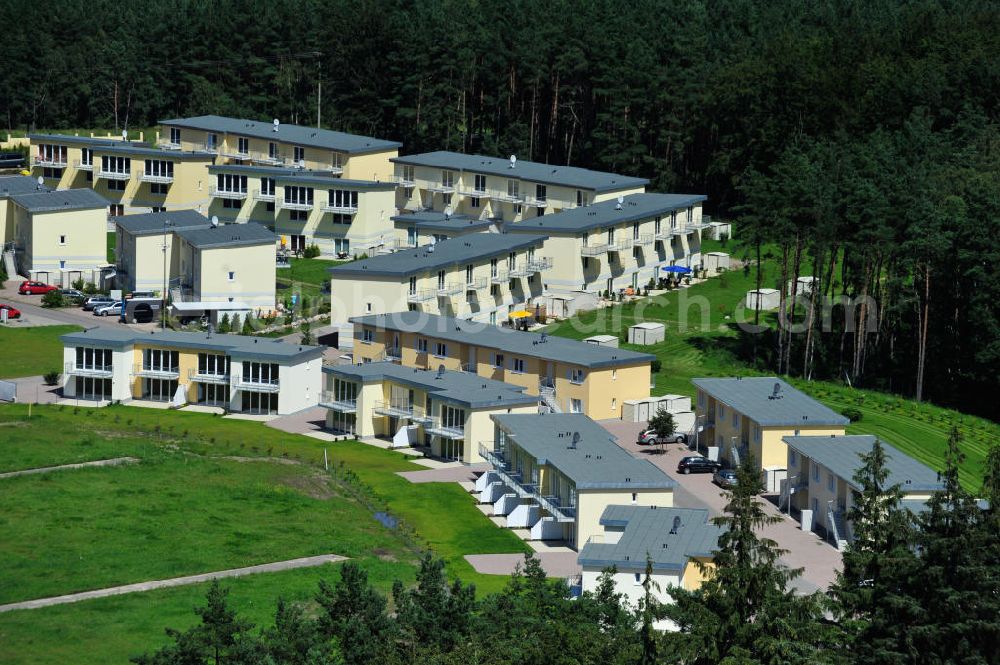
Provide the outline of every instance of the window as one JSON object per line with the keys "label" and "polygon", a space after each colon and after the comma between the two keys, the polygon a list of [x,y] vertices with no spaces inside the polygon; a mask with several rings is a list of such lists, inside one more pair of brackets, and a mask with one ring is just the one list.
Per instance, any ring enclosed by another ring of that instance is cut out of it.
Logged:
{"label": "window", "polygon": [[313,188],[300,186],[284,186],[284,200],[286,204],[299,205],[305,205],[312,206],[314,201],[314,192]]}
{"label": "window", "polygon": [[219,140],[218,134],[211,133],[207,135],[206,148],[211,151],[218,150]]}
{"label": "window", "polygon": [[125,191],[127,187],[127,181],[123,180],[109,180],[107,183],[108,190],[115,191]]}
{"label": "window", "polygon": [[363,343],[368,344],[372,344],[374,341],[374,330],[366,328],[363,330],[362,339]]}
{"label": "window", "polygon": [[828,491],[833,492],[835,484],[835,478],[833,473],[828,471],[827,476],[827,487]]}
{"label": "window", "polygon": [[278,384],[279,378],[279,365],[272,363],[264,363],[252,361],[242,361],[242,368],[243,372],[242,379],[243,383],[272,384]]}
{"label": "window", "polygon": [[415,226],[411,226],[407,228],[407,243],[409,246],[416,247],[418,243],[418,235],[417,230]]}
{"label": "window", "polygon": [[718,408],[718,413],[720,420],[725,417],[725,405],[719,403]]}
{"label": "window", "polygon": [[481,201],[480,197],[471,197],[470,200],[470,207],[475,208],[480,208],[481,206]]}
{"label": "window", "polygon": [[631,501],[633,504],[637,503],[637,493],[632,493],[631,496]]}
{"label": "window", "polygon": [[571,399],[570,410],[571,413],[583,413],[582,400],[580,399],[574,398]]}
{"label": "window", "polygon": [[64,235],[60,235],[59,238],[59,244],[61,245],[65,245],[66,243],[66,236]]}
{"label": "window", "polygon": [[304,161],[304,148],[300,146],[293,146],[293,160],[297,165]]}
{"label": "window", "polygon": [[449,188],[454,187],[454,171],[444,170],[442,172],[441,183],[443,188]]}
{"label": "window", "polygon": [[174,164],[172,161],[160,160],[144,160],[144,173],[146,176],[160,178],[173,178],[174,172]]}
{"label": "window", "polygon": [[335,253],[340,254],[350,254],[350,240],[346,238],[335,238],[334,241],[334,249]]}
{"label": "window", "polygon": [[437,288],[440,290],[445,288],[445,284],[446,272],[443,270],[437,272]]}
{"label": "window", "polygon": [[131,171],[131,160],[127,157],[123,157],[107,155],[102,155],[102,165],[101,170],[106,173],[123,174],[130,175]]}
{"label": "window", "polygon": [[519,181],[514,179],[507,179],[507,192],[508,196],[514,199],[519,199]]}
{"label": "window", "polygon": [[225,376],[229,374],[229,357],[217,354],[198,353],[198,373],[203,375],[220,376]]}
{"label": "window", "polygon": [[93,166],[93,153],[92,149],[86,148],[81,148],[81,159],[80,163],[84,166]]}
{"label": "window", "polygon": [[498,273],[498,259],[494,258],[490,260],[490,270],[491,278],[497,277]]}
{"label": "window", "polygon": [[661,233],[661,217],[657,216],[655,219],[654,227],[654,231],[657,236]]}
{"label": "window", "polygon": [[60,269],[65,269],[66,265],[66,261],[65,260],[61,260],[60,259],[59,264]]}
{"label": "window", "polygon": [[494,325],[494,327],[497,323],[497,316],[495,311],[490,313],[489,317],[489,321],[490,325]]}
{"label": "window", "polygon": [[241,200],[229,199],[222,199],[222,207],[225,209],[233,209],[238,210],[242,208],[243,203]]}
{"label": "window", "polygon": [[169,185],[165,183],[158,183],[154,182],[149,184],[151,194],[167,194],[169,190]]}
{"label": "window", "polygon": [[235,272],[233,271],[228,271],[227,275],[227,279],[231,282],[235,280]]}
{"label": "window", "polygon": [[789,452],[789,461],[791,467],[797,467],[797,451],[790,449]]}
{"label": "window", "polygon": [[511,363],[511,370],[515,373],[525,373],[525,364],[524,359],[520,358],[512,358]]}
{"label": "window", "polygon": [[249,142],[248,138],[244,137],[238,137],[237,142],[237,153],[241,155],[245,155],[249,154]]}
{"label": "window", "polygon": [[452,194],[450,193],[446,193],[442,195],[443,202],[446,206],[450,206],[452,202]]}
{"label": "window", "polygon": [[243,193],[247,193],[247,175],[220,173],[216,175],[217,181],[216,186],[218,191],[224,192]]}
{"label": "window", "polygon": [[428,348],[428,344],[427,339],[422,338],[418,338],[416,342],[417,352],[420,353],[427,353]]}
{"label": "window", "polygon": [[357,210],[358,206],[358,192],[347,190],[329,190],[329,206],[335,208]]}
{"label": "window", "polygon": [[739,417],[738,413],[734,411],[732,414],[732,426],[735,430],[739,425]]}
{"label": "window", "polygon": [[611,409],[616,411],[617,407],[617,400],[616,398],[612,398],[611,403]]}
{"label": "window", "polygon": [[414,275],[409,278],[409,286],[408,295],[412,295],[416,294],[416,290],[417,279]]}
{"label": "window", "polygon": [[441,414],[441,423],[443,427],[451,428],[457,430],[464,430],[466,415],[465,410],[446,405],[442,405]]}
{"label": "window", "polygon": [[507,259],[507,266],[509,271],[514,271],[516,268],[516,252],[509,252]]}
{"label": "window", "polygon": [[179,145],[181,142],[181,130],[178,128],[171,127],[169,131],[170,131],[170,143],[174,145]]}
{"label": "window", "polygon": [[308,219],[308,211],[300,210],[292,210],[288,212],[290,221],[302,222],[306,222]]}
{"label": "window", "polygon": [[584,270],[588,270],[590,265],[590,262],[589,257],[583,257],[583,268]]}
{"label": "window", "polygon": [[479,192],[486,192],[486,183],[487,179],[486,175],[476,174],[474,177],[474,191]]}
{"label": "window", "polygon": [[812,469],[812,476],[813,480],[818,482],[820,479],[820,470],[818,465],[813,464]]}
{"label": "window", "polygon": [[587,205],[587,199],[584,194],[582,190],[576,190],[576,203],[577,207],[581,207]]}
{"label": "window", "polygon": [[156,349],[143,349],[143,362],[142,369],[147,371],[162,372],[178,372],[179,362],[179,352],[175,351]]}
{"label": "window", "polygon": [[504,354],[496,353],[494,356],[494,360],[493,364],[495,368],[500,369],[504,368]]}
{"label": "window", "polygon": [[275,180],[272,178],[261,178],[260,183],[260,193],[265,196],[274,197],[275,195]]}
{"label": "window", "polygon": [[699,407],[705,407],[706,401],[706,396],[704,392],[699,391],[697,395],[697,403]]}
{"label": "window", "polygon": [[447,357],[447,345],[442,342],[435,342],[435,351],[434,355],[437,357]]}
{"label": "window", "polygon": [[335,170],[342,170],[344,163],[344,154],[337,152],[331,152],[331,168]]}
{"label": "window", "polygon": [[269,159],[274,160],[280,160],[280,155],[277,144],[274,142],[269,142],[268,149],[268,155]]}
{"label": "window", "polygon": [[120,216],[124,215],[124,206],[121,204],[109,204],[109,216]]}
{"label": "window", "polygon": [[537,184],[536,187],[536,200],[543,203],[547,201],[547,185]]}
{"label": "window", "polygon": [[473,283],[473,265],[469,264],[470,265],[466,265],[465,272],[465,276],[466,284],[468,285]]}
{"label": "window", "polygon": [[51,166],[65,166],[67,163],[67,146],[44,144],[38,146],[37,162],[46,162]]}
{"label": "window", "polygon": [[633,235],[632,233],[633,240],[638,240],[640,235],[640,223],[636,221],[633,225]]}
{"label": "window", "polygon": [[567,376],[571,383],[577,384],[581,384],[584,382],[585,376],[584,370],[579,368],[575,368],[567,371]]}

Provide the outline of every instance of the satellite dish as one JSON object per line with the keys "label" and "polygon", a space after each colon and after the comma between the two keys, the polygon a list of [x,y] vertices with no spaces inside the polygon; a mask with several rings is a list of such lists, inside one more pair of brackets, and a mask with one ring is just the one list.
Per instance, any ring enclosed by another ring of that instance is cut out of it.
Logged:
{"label": "satellite dish", "polygon": [[576,449],[581,437],[579,431],[574,431],[572,437],[571,444],[571,448]]}
{"label": "satellite dish", "polygon": [[439,364],[437,371],[437,377],[438,379],[442,378],[446,370],[445,365],[443,364]]}
{"label": "satellite dish", "polygon": [[452,215],[452,210],[450,206],[445,208],[444,213],[446,219],[450,219]]}
{"label": "satellite dish", "polygon": [[298,161],[298,167],[304,169],[305,167],[305,163],[304,159],[302,159]]}
{"label": "satellite dish", "polygon": [[127,129],[126,129],[122,131],[122,139],[123,141],[127,141],[128,139],[128,134]]}
{"label": "satellite dish", "polygon": [[279,120],[277,118],[273,119],[273,131],[277,133],[280,124]]}
{"label": "satellite dish", "polygon": [[211,219],[211,223],[212,227],[218,227],[219,223],[219,220],[217,216],[213,215]]}
{"label": "satellite dish", "polygon": [[624,197],[620,194],[617,198],[616,210],[621,210],[624,201]]}
{"label": "satellite dish", "polygon": [[669,534],[677,534],[679,529],[681,525],[681,519],[679,516],[675,516],[673,519],[672,527]]}
{"label": "satellite dish", "polygon": [[38,176],[37,180],[37,184],[40,186],[43,186],[44,184],[44,177],[42,176]]}
{"label": "satellite dish", "polygon": [[509,158],[510,164],[510,169],[514,169],[516,165],[516,159],[517,161],[516,155],[511,154]]}

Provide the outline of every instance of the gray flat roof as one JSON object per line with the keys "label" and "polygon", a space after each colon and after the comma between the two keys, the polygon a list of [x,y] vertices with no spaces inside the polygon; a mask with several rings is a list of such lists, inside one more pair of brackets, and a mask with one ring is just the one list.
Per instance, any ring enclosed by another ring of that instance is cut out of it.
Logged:
{"label": "gray flat roof", "polygon": [[112,219],[116,225],[131,234],[136,236],[158,234],[162,235],[165,222],[168,232],[184,227],[205,226],[211,225],[209,219],[197,211],[191,209],[148,213],[112,217]]}
{"label": "gray flat roof", "polygon": [[[835,436],[786,436],[782,438],[791,449],[825,467],[837,476],[846,480],[849,485],[855,489],[860,489],[853,480],[854,473],[863,465],[859,455],[870,453],[876,439],[874,435],[837,435]],[[902,452],[882,439],[882,445],[885,451],[888,472],[887,485],[899,484],[903,492],[918,491],[932,491],[941,489],[943,485],[936,471]]]}
{"label": "gray flat roof", "polygon": [[643,187],[649,183],[647,179],[569,166],[547,164],[517,159],[515,168],[511,169],[509,159],[467,154],[447,151],[435,151],[398,157],[390,160],[400,164],[424,166],[518,179],[531,182],[578,188],[598,192],[613,191],[628,188]]}
{"label": "gray flat roof", "polygon": [[233,356],[293,363],[322,358],[324,347],[289,344],[276,339],[224,334],[193,333],[169,331],[157,331],[145,332],[119,328],[95,327],[80,332],[70,333],[59,337],[65,346],[87,345],[120,349],[137,344],[149,344],[228,353]]}
{"label": "gray flat roof", "polygon": [[393,331],[422,333],[430,337],[487,348],[493,348],[506,353],[528,357],[542,358],[582,366],[593,369],[651,362],[656,357],[649,354],[584,342],[556,336],[510,329],[488,324],[419,312],[406,311],[388,314],[366,315],[350,318],[352,323]]}
{"label": "gray flat roof", "polygon": [[113,143],[101,143],[93,145],[93,152],[126,155],[136,155],[161,159],[167,161],[173,161],[189,159],[214,160],[215,154],[204,151],[190,151],[170,150],[162,148],[151,147],[147,145],[135,143],[111,142]]}
{"label": "gray flat roof", "polygon": [[161,125],[208,131],[321,148],[352,154],[363,154],[399,149],[401,143],[337,131],[281,123],[275,132],[272,121],[260,121],[209,115],[159,121]]}
{"label": "gray flat roof", "polygon": [[102,209],[108,206],[109,202],[92,189],[86,188],[74,189],[39,191],[16,194],[11,194],[10,199],[20,206],[33,213],[62,211],[67,210]]}
{"label": "gray flat roof", "polygon": [[533,246],[540,247],[546,236],[537,235],[478,233],[448,239],[434,244],[373,257],[328,268],[332,277],[361,276],[371,275],[407,277],[454,266],[461,266],[481,259],[504,256],[509,252]]}
{"label": "gray flat roof", "polygon": [[195,226],[183,227],[175,229],[175,233],[193,246],[202,249],[243,246],[266,244],[273,244],[277,241],[275,234],[264,226],[254,221],[240,224],[226,224],[215,227],[210,226]]}
{"label": "gray flat roof", "polygon": [[0,176],[0,198],[7,198],[12,195],[28,193],[51,191],[51,188],[42,185],[38,185],[37,178],[29,176],[17,175],[11,176]]}
{"label": "gray flat roof", "polygon": [[[494,414],[490,416],[521,449],[536,458],[540,464],[552,466],[574,482],[577,489],[672,489],[677,483],[650,461],[637,459],[617,444],[611,434],[597,423],[584,414]],[[576,447],[571,444],[575,432],[580,434]]]}
{"label": "gray flat roof", "polygon": [[31,133],[27,136],[33,143],[37,141],[44,142],[75,144],[86,146],[102,146],[119,142],[117,139],[89,137],[63,134]]}
{"label": "gray flat roof", "polygon": [[639,193],[625,196],[620,209],[616,200],[600,202],[592,205],[565,210],[555,214],[538,217],[507,225],[507,229],[512,232],[543,233],[572,233],[646,219],[659,215],[664,215],[677,210],[688,208],[707,199],[705,195],[684,194]]}
{"label": "gray flat roof", "polygon": [[217,164],[207,167],[210,174],[229,173],[257,176],[271,178],[277,181],[317,185],[347,189],[374,189],[391,190],[395,189],[395,183],[341,178],[327,172],[312,170],[250,165],[228,164]]}
{"label": "gray flat roof", "polygon": [[472,373],[456,371],[446,371],[440,374],[436,371],[405,367],[390,361],[357,365],[323,366],[323,372],[364,383],[388,380],[421,389],[433,394],[434,398],[456,403],[471,408],[504,407],[537,404],[539,398],[524,394],[524,388],[482,377]]}
{"label": "gray flat roof", "polygon": [[448,216],[443,212],[429,211],[422,211],[411,214],[394,215],[391,220],[398,224],[412,224],[423,230],[438,230],[456,233],[481,231],[494,225],[496,221],[489,219],[481,219],[462,214],[455,214]]}
{"label": "gray flat roof", "polygon": [[[811,398],[778,377],[735,377],[731,378],[696,378],[691,381],[698,388],[762,426],[771,426],[848,425],[849,419]],[[772,399],[775,384],[779,386],[779,399]]]}
{"label": "gray flat roof", "polygon": [[[702,509],[610,505],[605,508],[600,520],[601,525],[625,529],[617,543],[587,543],[580,552],[577,562],[582,566],[605,568],[613,566],[629,572],[645,570],[648,555],[654,570],[682,572],[691,557],[712,557],[718,548],[718,540],[724,529],[709,522],[708,510]],[[676,533],[672,533],[676,519],[678,523]]]}

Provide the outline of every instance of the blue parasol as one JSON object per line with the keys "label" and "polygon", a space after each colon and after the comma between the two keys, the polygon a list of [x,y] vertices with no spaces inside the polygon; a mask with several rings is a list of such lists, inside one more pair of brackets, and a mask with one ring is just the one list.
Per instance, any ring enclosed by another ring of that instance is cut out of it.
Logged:
{"label": "blue parasol", "polygon": [[685,274],[689,274],[693,271],[689,268],[681,266],[665,266],[661,269],[665,272],[672,273]]}

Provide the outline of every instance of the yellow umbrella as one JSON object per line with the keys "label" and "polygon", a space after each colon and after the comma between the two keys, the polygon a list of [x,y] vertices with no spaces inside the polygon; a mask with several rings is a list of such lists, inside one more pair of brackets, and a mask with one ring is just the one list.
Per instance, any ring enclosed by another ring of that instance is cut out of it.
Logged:
{"label": "yellow umbrella", "polygon": [[531,312],[524,310],[517,311],[509,313],[509,318],[515,319],[519,318],[523,318],[532,316]]}

